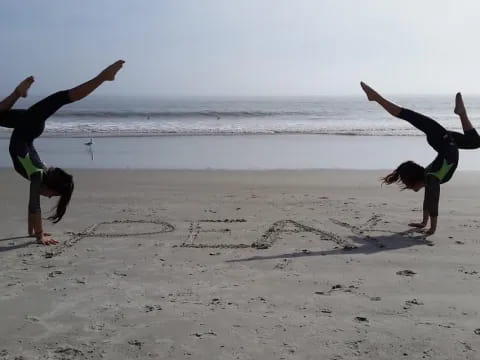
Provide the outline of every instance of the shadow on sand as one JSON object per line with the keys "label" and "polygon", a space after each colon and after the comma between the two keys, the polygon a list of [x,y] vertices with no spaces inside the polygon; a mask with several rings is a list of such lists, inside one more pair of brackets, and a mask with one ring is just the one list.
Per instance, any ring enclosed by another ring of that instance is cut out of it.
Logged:
{"label": "shadow on sand", "polygon": [[333,255],[373,254],[378,252],[395,250],[417,246],[433,246],[432,242],[427,240],[425,234],[418,234],[415,229],[409,230],[389,235],[369,236],[358,236],[356,235],[347,237],[351,240],[351,243],[355,246],[351,248],[337,248],[329,250],[315,251],[303,251],[265,256],[255,256],[243,259],[226,260],[226,262],[242,262],[262,260],[277,259],[305,257]]}
{"label": "shadow on sand", "polygon": [[[21,248],[27,247],[33,244],[37,244],[37,242],[35,239],[20,244],[8,245],[0,246],[0,253]],[[13,236],[15,237],[1,238],[0,241],[1,242],[13,240],[28,239],[32,239],[32,237],[26,236]]]}
{"label": "shadow on sand", "polygon": [[14,236],[16,237],[12,237],[4,238],[0,239],[0,243],[2,241],[14,240],[21,239],[26,239],[31,237],[29,236]]}

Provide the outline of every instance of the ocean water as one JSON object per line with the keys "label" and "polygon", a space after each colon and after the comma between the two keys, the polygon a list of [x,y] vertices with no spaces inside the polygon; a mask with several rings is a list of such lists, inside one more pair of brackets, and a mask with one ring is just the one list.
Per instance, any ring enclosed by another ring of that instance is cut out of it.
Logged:
{"label": "ocean water", "polygon": [[[245,169],[254,170],[287,169],[392,169],[404,160],[413,160],[427,166],[436,155],[426,142],[424,136],[406,122],[392,117],[377,105],[359,97],[280,98],[174,98],[90,97],[77,103],[65,106],[47,121],[45,133],[34,142],[42,160],[48,164],[67,168],[162,169]],[[461,131],[460,121],[453,113],[454,96],[391,96],[395,102],[430,116],[449,129]],[[480,150],[461,151],[458,170],[480,170]],[[8,146],[10,129],[0,129],[0,167],[11,167]],[[480,98],[466,97],[465,102],[474,125],[480,126]],[[28,107],[35,98],[18,105]],[[84,144],[91,138],[95,141],[91,147]]]}
{"label": "ocean water", "polygon": [[[111,97],[92,96],[76,103],[65,106],[50,118],[47,124],[44,136],[84,137],[113,136],[220,135],[301,134],[349,135],[402,136],[413,136],[421,134],[406,122],[393,118],[376,104],[367,101],[364,96],[350,97],[327,97],[195,98]],[[392,99],[401,105],[423,113],[435,119],[447,128],[453,130],[461,130],[460,120],[453,114],[453,96],[391,96]],[[466,104],[473,123],[480,125],[480,97],[466,97]],[[27,107],[37,99],[29,99],[17,107]],[[0,137],[7,137],[11,131],[0,128]]]}

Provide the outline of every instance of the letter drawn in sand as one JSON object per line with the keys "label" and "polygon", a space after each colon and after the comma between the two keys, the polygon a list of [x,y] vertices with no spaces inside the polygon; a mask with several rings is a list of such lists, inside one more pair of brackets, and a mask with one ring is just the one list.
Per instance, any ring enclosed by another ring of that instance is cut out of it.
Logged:
{"label": "letter drawn in sand", "polygon": [[71,238],[53,251],[47,251],[44,257],[49,257],[56,256],[62,253],[66,248],[71,247],[81,240],[88,237],[106,238],[111,237],[117,237],[140,236],[153,235],[172,232],[176,229],[173,225],[167,222],[159,220],[115,220],[108,222],[102,222],[92,225],[77,233],[73,232],[70,232]]}
{"label": "letter drawn in sand", "polygon": [[338,245],[343,247],[351,245],[346,241],[336,234],[299,223],[293,220],[288,219],[286,220],[281,220],[276,222],[263,234],[259,240],[252,244],[252,247],[259,249],[267,249],[272,246],[282,233],[302,233],[300,232],[312,233],[320,237],[320,240],[332,241]]}
{"label": "letter drawn in sand", "polygon": [[249,248],[251,243],[245,242],[245,240],[254,239],[256,229],[249,228],[251,225],[244,219],[206,219],[190,222],[189,231],[186,241],[180,247],[199,248]]}
{"label": "letter drawn in sand", "polygon": [[292,220],[281,220],[276,222],[267,229],[262,236],[258,240],[258,229],[250,227],[253,226],[244,219],[226,219],[224,220],[201,220],[190,222],[189,231],[186,241],[180,247],[199,248],[249,248],[266,249],[272,246],[281,233],[309,233],[314,234],[316,239],[331,241],[343,247],[350,244],[336,234],[305,225]]}

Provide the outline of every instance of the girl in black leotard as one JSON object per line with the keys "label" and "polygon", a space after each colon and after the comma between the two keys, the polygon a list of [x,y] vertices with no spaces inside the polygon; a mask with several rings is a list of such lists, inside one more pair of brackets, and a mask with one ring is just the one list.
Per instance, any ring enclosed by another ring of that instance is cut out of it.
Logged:
{"label": "girl in black leotard", "polygon": [[9,150],[15,170],[23,177],[30,181],[30,192],[28,210],[28,231],[30,236],[35,235],[38,242],[46,245],[58,243],[48,234],[43,232],[40,203],[40,195],[49,197],[56,196],[60,197],[56,207],[56,213],[48,218],[56,223],[62,219],[70,200],[74,188],[73,177],[60,168],[52,167],[45,167],[34,147],[33,141],[42,134],[45,126],[45,121],[63,105],[82,99],[92,92],[105,81],[112,81],[117,73],[123,65],[124,61],[120,60],[109,66],[93,79],[72,89],[58,92],[51,95],[35,104],[26,110],[10,110],[20,96],[25,97],[28,89],[33,82],[33,77],[28,78],[21,83],[12,94],[0,103],[0,126],[14,129],[11,136]]}
{"label": "girl in black leotard", "polygon": [[425,186],[425,194],[423,208],[423,219],[421,223],[410,223],[411,227],[424,228],[430,218],[430,229],[425,232],[430,235],[434,233],[437,227],[438,207],[440,192],[440,185],[450,180],[456,169],[459,157],[457,149],[475,149],[480,147],[480,137],[469,121],[460,92],[456,96],[456,104],[454,112],[460,117],[464,134],[448,131],[435,121],[423,115],[407,109],[402,108],[384,98],[362,81],[361,86],[367,96],[368,100],[377,102],[390,114],[405,120],[426,134],[427,141],[438,154],[432,163],[425,168],[411,161],[404,162],[395,170],[383,178],[385,184],[402,183],[404,189],[411,189],[417,192]]}

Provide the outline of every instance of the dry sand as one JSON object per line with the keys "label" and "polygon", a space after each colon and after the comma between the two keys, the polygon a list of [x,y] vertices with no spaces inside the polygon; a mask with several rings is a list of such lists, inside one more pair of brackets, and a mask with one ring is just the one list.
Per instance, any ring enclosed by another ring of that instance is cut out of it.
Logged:
{"label": "dry sand", "polygon": [[[51,247],[38,246],[25,236],[28,184],[9,169],[0,170],[1,195],[0,276],[0,359],[346,359],[480,359],[480,271],[479,256],[480,173],[459,173],[442,190],[438,233],[425,240],[421,235],[406,232],[408,221],[421,219],[422,193],[400,192],[397,187],[381,187],[377,179],[383,172],[357,171],[296,171],[240,172],[210,171],[75,171],[77,186],[73,202],[63,222],[55,226],[45,225],[62,244]],[[44,210],[54,202],[44,201]]]}

